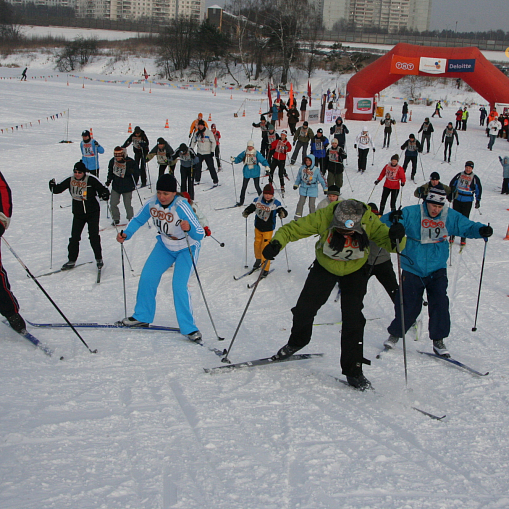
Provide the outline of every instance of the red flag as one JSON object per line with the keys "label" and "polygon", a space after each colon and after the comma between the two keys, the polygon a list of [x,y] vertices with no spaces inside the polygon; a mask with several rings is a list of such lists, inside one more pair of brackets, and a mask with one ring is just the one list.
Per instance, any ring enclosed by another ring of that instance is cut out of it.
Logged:
{"label": "red flag", "polygon": [[217,88],[217,75],[214,79],[214,87]]}
{"label": "red flag", "polygon": [[290,87],[290,108],[292,107],[294,103],[294,98],[293,85],[291,82]]}
{"label": "red flag", "polygon": [[148,74],[145,68],[144,67],[144,72],[145,80],[148,80],[149,75]]}
{"label": "red flag", "polygon": [[272,106],[272,102],[271,91],[270,83],[268,83],[268,94],[269,106],[269,110]]}
{"label": "red flag", "polygon": [[309,80],[308,81],[308,91],[309,105],[311,108],[311,86]]}

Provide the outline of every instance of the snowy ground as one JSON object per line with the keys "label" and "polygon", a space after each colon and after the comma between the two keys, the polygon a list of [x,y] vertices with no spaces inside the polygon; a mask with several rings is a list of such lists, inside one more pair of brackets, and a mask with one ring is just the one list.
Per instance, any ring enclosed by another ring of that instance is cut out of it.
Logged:
{"label": "snowy ground", "polygon": [[[0,506],[5,509],[129,508],[300,509],[494,509],[509,507],[509,419],[507,390],[509,357],[507,345],[508,306],[506,229],[509,221],[508,198],[500,195],[502,172],[497,156],[509,154],[507,141],[498,140],[490,153],[475,110],[450,165],[441,165],[440,134],[456,109],[448,108],[443,119],[432,119],[436,130],[432,154],[424,155],[417,175],[420,184],[436,169],[447,183],[471,158],[484,186],[482,206],[471,218],[491,223],[496,232],[488,244],[477,332],[472,332],[484,243],[470,240],[460,256],[455,244],[449,272],[452,332],[446,343],[454,356],[490,375],[481,378],[417,353],[417,349],[432,350],[426,333],[415,343],[413,333],[408,335],[408,387],[406,391],[401,347],[381,360],[375,360],[393,315],[391,302],[377,281],[371,280],[365,302],[365,356],[373,361],[364,371],[378,391],[364,395],[335,382],[329,375],[340,376],[338,324],[317,326],[307,352],[324,352],[324,358],[210,375],[201,368],[221,365],[219,357],[172,332],[82,330],[83,339],[100,353],[92,355],[70,330],[30,330],[58,353],[52,360],[0,323]],[[128,123],[142,126],[152,143],[162,135],[175,147],[187,140],[188,127],[199,111],[216,123],[222,134],[222,157],[239,154],[252,136],[259,143],[259,132],[252,133],[251,122],[258,119],[258,109],[250,106],[245,117],[233,117],[246,94],[179,91],[158,87],[143,92],[140,86],[70,81],[62,77],[47,80],[0,80],[2,128],[32,121],[34,127],[0,135],[1,170],[12,188],[15,214],[5,237],[34,275],[48,271],[50,260],[51,198],[46,182],[68,176],[79,156],[80,131],[89,127],[108,153],[101,157],[102,176],[114,146],[126,140]],[[245,283],[255,279],[232,280],[245,270],[246,224],[239,209],[214,211],[235,203],[241,181],[241,169],[225,163],[219,176],[221,187],[206,193],[210,179],[206,172],[197,193],[197,201],[207,217],[214,236],[226,245],[223,249],[212,239],[205,239],[197,269],[222,343],[216,339],[195,277],[191,281],[195,315],[207,346],[228,347],[250,295]],[[259,286],[231,351],[233,362],[269,356],[286,343],[291,325],[291,313],[313,258],[314,238],[288,245],[289,268],[283,252],[273,264],[275,271]],[[96,285],[93,264],[39,280],[71,321],[114,321],[124,316],[120,248],[111,229],[102,234],[105,265],[102,284]],[[411,132],[416,132],[431,108],[413,107],[413,122],[397,125],[390,151],[381,150],[382,129],[370,122],[378,149],[364,176],[357,173],[353,144],[360,122],[346,122],[352,133],[348,139],[349,161],[343,196],[367,200],[382,167]],[[34,322],[62,321],[58,314],[4,245],[2,259],[25,317]],[[68,193],[54,199],[53,268],[65,262],[71,218]],[[154,244],[155,230],[144,227],[125,246],[136,276]],[[169,271],[161,283],[155,323],[175,326]],[[339,305],[331,298],[316,317],[317,324],[341,320]],[[128,314],[133,310],[138,279],[127,271]],[[47,116],[70,108],[69,135],[72,144],[58,143],[67,137],[67,118],[45,121]],[[408,408],[414,406],[448,417],[439,423]],[[253,218],[248,219],[247,262],[252,265]],[[81,244],[80,261],[93,260],[86,233]],[[403,206],[416,203],[411,182],[403,191]],[[285,202],[291,216],[296,208],[297,192],[288,191]],[[17,76],[19,70],[0,68],[0,77]],[[371,200],[380,201],[381,186],[377,187]],[[401,101],[385,104],[400,112]],[[103,207],[101,226],[110,224]],[[150,195],[149,189],[142,189],[142,200]]]}

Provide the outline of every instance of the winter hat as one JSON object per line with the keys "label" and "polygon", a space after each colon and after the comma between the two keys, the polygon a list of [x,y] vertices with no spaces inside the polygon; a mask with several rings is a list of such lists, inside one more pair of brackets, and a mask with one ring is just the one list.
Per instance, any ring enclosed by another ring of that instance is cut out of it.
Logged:
{"label": "winter hat", "polygon": [[440,180],[440,176],[438,172],[432,172],[430,176],[430,180]]}
{"label": "winter hat", "polygon": [[261,115],[260,120],[261,121],[266,121],[266,117],[263,115]]}
{"label": "winter hat", "polygon": [[81,136],[84,137],[85,137],[85,136],[90,138],[91,136],[90,132],[89,130],[85,130],[83,131]]}
{"label": "winter hat", "polygon": [[165,142],[164,138],[161,137],[157,139],[157,144],[166,144],[166,140]]}
{"label": "winter hat", "polygon": [[468,167],[474,168],[474,164],[473,161],[468,161],[465,163],[465,167],[470,166]]}
{"label": "winter hat", "polygon": [[340,144],[339,143],[339,140],[338,139],[334,137],[333,139],[332,137],[331,144],[336,145]]}
{"label": "winter hat", "polygon": [[365,124],[362,128],[362,132],[368,132],[368,128]]}
{"label": "winter hat", "polygon": [[274,195],[274,189],[272,185],[272,184],[268,183],[270,184],[266,184],[263,189],[263,194],[265,194]]}
{"label": "winter hat", "polygon": [[415,135],[413,133],[409,135],[410,140],[411,139],[415,139]]}
{"label": "winter hat", "polygon": [[197,124],[199,126],[205,126],[205,123],[203,119],[200,119]]}
{"label": "winter hat", "polygon": [[308,122],[309,121],[304,121],[303,124],[304,127],[307,127],[309,125]]}
{"label": "winter hat", "polygon": [[425,120],[425,122],[429,122],[429,117],[426,117]]}
{"label": "winter hat", "polygon": [[127,155],[127,151],[125,148],[118,146],[114,148],[114,157],[120,157],[125,158]]}
{"label": "winter hat", "polygon": [[141,130],[140,126],[135,126],[134,131],[136,133],[140,133],[141,131]]}
{"label": "winter hat", "polygon": [[394,160],[400,161],[399,160],[399,155],[397,154],[393,154],[395,155],[391,156],[391,161]]}
{"label": "winter hat", "polygon": [[249,140],[247,143],[247,147],[254,147],[255,145],[253,140]]}
{"label": "winter hat", "polygon": [[340,189],[339,187],[335,185],[332,185],[328,187],[327,192],[328,195],[333,195],[340,196]]}
{"label": "winter hat", "polygon": [[166,173],[159,177],[156,186],[156,191],[174,192],[178,191],[177,190],[177,182],[174,176]]}
{"label": "winter hat", "polygon": [[445,190],[437,187],[430,187],[428,194],[425,201],[429,203],[440,205],[445,205],[446,201],[446,194]]}
{"label": "winter hat", "polygon": [[361,222],[363,215],[365,211],[365,207],[362,203],[355,200],[350,199],[339,202],[334,211],[334,215],[332,221],[332,227],[347,230],[352,230],[361,234],[364,232]]}
{"label": "winter hat", "polygon": [[211,129],[214,128],[216,128],[216,124],[214,123],[212,124],[211,125]]}
{"label": "winter hat", "polygon": [[179,146],[179,151],[183,153],[187,153],[188,149],[187,145],[183,143]]}
{"label": "winter hat", "polygon": [[281,135],[285,134],[283,135],[287,136],[287,131],[286,130],[282,130],[281,133]]}
{"label": "winter hat", "polygon": [[79,162],[76,162],[73,169],[84,173],[87,171],[87,167],[85,165],[82,161],[77,161]]}
{"label": "winter hat", "polygon": [[273,124],[268,124],[268,130],[273,130],[275,129]]}
{"label": "winter hat", "polygon": [[378,208],[376,204],[371,202],[372,203],[368,203],[368,208],[369,206],[371,210],[374,214],[378,215]]}
{"label": "winter hat", "polygon": [[198,119],[202,119],[203,118],[203,114],[202,113],[198,113]]}
{"label": "winter hat", "polygon": [[323,133],[323,129],[321,128],[320,128],[317,130],[317,134],[320,133],[324,134]]}

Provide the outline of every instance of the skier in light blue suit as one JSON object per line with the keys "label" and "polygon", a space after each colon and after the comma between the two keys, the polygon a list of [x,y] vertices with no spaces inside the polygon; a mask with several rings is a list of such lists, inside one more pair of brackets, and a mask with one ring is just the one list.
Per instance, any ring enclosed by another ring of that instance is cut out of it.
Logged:
{"label": "skier in light blue suit", "polygon": [[192,311],[191,296],[188,289],[188,281],[194,267],[189,250],[188,241],[195,264],[197,262],[204,231],[187,200],[177,195],[177,181],[171,174],[163,174],[157,181],[157,195],[148,200],[142,208],[132,219],[124,232],[117,235],[117,241],[122,243],[132,237],[136,231],[148,221],[151,217],[159,233],[156,243],[143,268],[138,288],[135,310],[133,316],[124,318],[120,324],[130,327],[145,327],[154,320],[156,308],[156,294],[163,273],[175,263],[172,286],[176,314],[181,333],[193,341],[200,341],[202,337],[195,323]]}
{"label": "skier in light blue suit", "polygon": [[299,188],[300,197],[297,206],[294,218],[296,220],[303,216],[303,209],[307,198],[309,198],[309,209],[310,213],[314,213],[316,209],[315,206],[316,197],[318,196],[318,183],[326,193],[327,187],[319,168],[315,166],[315,155],[307,155],[304,160],[304,164],[299,168],[296,180],[293,187],[294,191]]}

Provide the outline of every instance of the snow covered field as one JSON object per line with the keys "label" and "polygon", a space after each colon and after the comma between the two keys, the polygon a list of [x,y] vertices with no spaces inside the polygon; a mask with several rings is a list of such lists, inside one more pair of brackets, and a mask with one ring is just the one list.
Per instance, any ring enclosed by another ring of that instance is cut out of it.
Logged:
{"label": "snow covered field", "polygon": [[[81,329],[84,340],[99,353],[91,355],[70,329],[29,329],[58,354],[51,359],[0,323],[0,506],[4,509],[164,509],[368,509],[496,509],[509,507],[508,316],[508,241],[503,241],[509,221],[509,199],[499,194],[503,175],[497,156],[509,154],[509,143],[499,139],[490,153],[474,107],[467,132],[460,132],[460,145],[451,165],[441,165],[440,134],[457,109],[449,107],[441,119],[432,119],[435,129],[433,152],[423,156],[417,175],[420,185],[436,169],[446,184],[471,158],[484,186],[482,205],[471,217],[492,225],[496,233],[488,242],[477,332],[472,332],[484,241],[469,241],[461,256],[455,244],[448,278],[453,331],[446,343],[454,357],[491,374],[481,378],[416,352],[432,350],[426,331],[416,343],[412,332],[407,335],[409,391],[405,390],[402,348],[375,360],[393,316],[392,305],[379,283],[372,278],[365,301],[365,357],[373,361],[364,371],[377,392],[361,394],[336,382],[328,375],[339,376],[339,325],[318,325],[306,352],[324,352],[324,358],[209,375],[202,368],[222,365],[218,356],[174,333]],[[258,106],[249,105],[246,117],[233,117],[246,95],[169,90],[158,86],[144,92],[141,87],[72,80],[62,77],[47,80],[0,80],[0,128],[33,121],[31,128],[0,134],[1,170],[13,190],[14,216],[5,237],[34,275],[50,270],[51,199],[47,181],[67,177],[80,156],[78,143],[82,129],[93,128],[94,137],[107,149],[101,158],[102,180],[114,147],[126,140],[128,123],[143,127],[152,144],[162,135],[175,147],[188,140],[188,127],[199,111],[216,123],[222,134],[221,152],[224,160],[243,151],[251,136],[259,147],[260,134],[250,126],[258,117]],[[234,204],[240,190],[241,170],[224,163],[219,188],[206,192],[211,180],[206,172],[195,194],[215,236],[225,247],[208,238],[204,241],[197,269],[219,334],[227,339],[221,343],[216,339],[195,277],[190,279],[195,315],[207,347],[227,348],[251,293],[245,286],[255,278],[232,279],[245,271],[246,223],[239,209],[213,210]],[[291,325],[291,312],[313,259],[315,238],[288,245],[289,268],[283,253],[273,262],[274,272],[259,285],[229,356],[234,362],[270,356],[286,343]],[[93,264],[39,280],[71,321],[112,322],[124,316],[120,248],[112,228],[101,233],[105,265],[101,285],[96,285]],[[366,200],[383,165],[432,110],[413,106],[412,122],[397,125],[390,151],[381,150],[382,130],[375,122],[368,123],[378,148],[364,175],[357,174],[353,143],[362,123],[347,121],[349,162],[342,196]],[[4,245],[1,254],[24,317],[34,322],[63,321]],[[140,271],[154,243],[154,229],[142,228],[125,247],[135,273],[126,268],[128,313],[132,313]],[[69,194],[55,195],[53,268],[65,263],[71,218]],[[175,325],[170,270],[160,285],[155,324]],[[315,318],[317,323],[340,322],[340,307],[331,298]],[[247,262],[252,265],[253,216],[247,220]],[[69,144],[58,143],[66,137],[67,117],[46,121],[46,117],[70,109]],[[94,259],[84,231],[79,262]],[[299,193],[289,190],[284,201],[292,218]],[[413,183],[408,183],[403,192],[403,205],[415,204]],[[448,417],[439,423],[413,410],[410,405]],[[19,75],[19,70],[0,68],[0,77]],[[399,113],[402,102],[386,101],[385,106]],[[382,188],[376,187],[371,201],[379,202]],[[103,203],[102,226],[110,224]],[[150,196],[150,189],[141,189],[142,200]],[[153,182],[157,172],[154,162],[150,166]]]}

